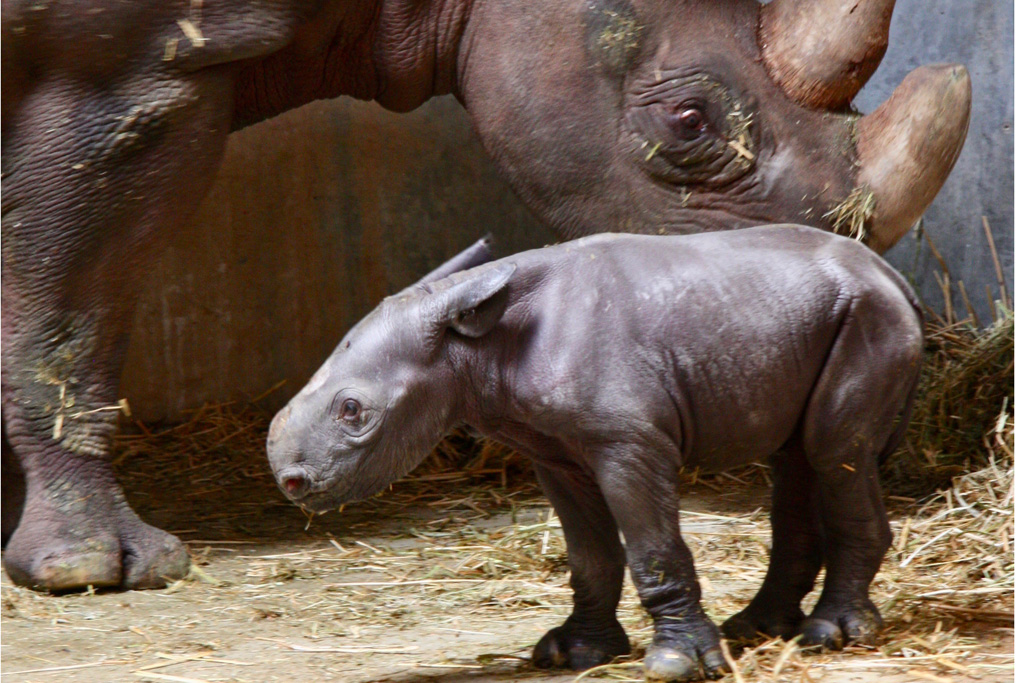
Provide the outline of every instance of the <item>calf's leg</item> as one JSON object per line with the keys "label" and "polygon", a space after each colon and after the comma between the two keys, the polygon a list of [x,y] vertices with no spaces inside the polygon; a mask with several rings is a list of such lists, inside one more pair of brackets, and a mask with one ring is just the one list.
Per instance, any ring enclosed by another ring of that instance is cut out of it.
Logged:
{"label": "calf's leg", "polygon": [[536,464],[535,469],[543,490],[553,505],[561,521],[567,545],[574,605],[572,613],[564,624],[549,631],[534,647],[533,663],[542,668],[566,666],[578,670],[589,668],[630,652],[629,640],[614,614],[620,598],[624,571],[625,556],[618,534],[618,527],[592,477],[579,468],[552,469]]}
{"label": "calf's leg", "polygon": [[880,566],[892,539],[877,479],[877,467],[869,458],[852,466],[872,470],[859,477],[846,477],[839,473],[823,477],[822,513],[825,523],[825,559],[826,573],[822,593],[811,615],[800,624],[801,644],[818,645],[826,649],[840,649],[846,644],[873,645],[882,625],[881,615],[868,596],[869,587]]}
{"label": "calf's leg", "polygon": [[801,609],[801,601],[812,589],[823,562],[823,529],[818,505],[819,499],[816,476],[799,444],[790,444],[770,458],[773,483],[771,518],[772,532],[772,545],[768,570],[763,584],[749,605],[724,623],[721,628],[727,638],[749,644],[764,638],[780,637],[788,639],[796,635],[805,616]]}
{"label": "calf's leg", "polygon": [[879,481],[878,460],[901,438],[920,367],[923,341],[919,320],[879,298],[855,299],[811,396],[804,416],[802,440],[807,459],[818,480],[821,518],[823,523],[825,577],[822,593],[810,616],[799,627],[802,643],[836,650],[849,643],[873,645],[883,623],[879,612],[869,598],[868,589],[892,540]]}
{"label": "calf's leg", "polygon": [[683,681],[699,676],[718,677],[726,670],[726,662],[720,648],[720,631],[704,612],[700,604],[701,591],[697,579],[692,555],[680,536],[678,514],[677,473],[681,458],[675,445],[667,437],[649,436],[640,443],[619,444],[595,457],[598,484],[625,538],[627,560],[642,603],[654,619],[655,635],[644,662],[647,679],[659,681]]}

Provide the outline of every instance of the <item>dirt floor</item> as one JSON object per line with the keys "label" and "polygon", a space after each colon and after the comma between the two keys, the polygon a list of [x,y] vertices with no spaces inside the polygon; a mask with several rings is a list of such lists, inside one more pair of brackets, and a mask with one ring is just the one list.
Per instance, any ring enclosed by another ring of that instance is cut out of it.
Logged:
{"label": "dirt floor", "polygon": [[[508,471],[505,464],[478,462],[468,470],[451,472],[428,465],[381,497],[310,521],[276,491],[257,442],[224,451],[238,436],[227,435],[215,444],[189,448],[189,439],[163,443],[159,454],[128,447],[119,462],[132,504],[144,518],[184,539],[196,563],[191,577],[164,590],[47,596],[2,583],[2,674],[5,681],[303,681],[476,683],[521,680],[568,683],[580,675],[537,671],[527,664],[531,648],[546,630],[562,622],[571,605],[564,545],[556,518],[528,476]],[[889,501],[897,541],[872,591],[888,625],[879,648],[820,656],[777,641],[736,655],[736,672],[725,681],[876,682],[1010,681],[1013,677],[1012,494],[988,485],[996,504],[983,504],[962,490],[926,505],[896,497]],[[680,521],[701,575],[705,608],[717,623],[740,609],[755,592],[764,573],[770,537],[765,469],[752,467],[737,475],[695,478],[685,486]],[[619,615],[636,648],[632,659],[589,673],[584,680],[641,680],[642,649],[651,638],[651,625],[627,584]],[[996,544],[999,555],[977,556],[971,543]],[[972,530],[984,522],[991,535]]]}

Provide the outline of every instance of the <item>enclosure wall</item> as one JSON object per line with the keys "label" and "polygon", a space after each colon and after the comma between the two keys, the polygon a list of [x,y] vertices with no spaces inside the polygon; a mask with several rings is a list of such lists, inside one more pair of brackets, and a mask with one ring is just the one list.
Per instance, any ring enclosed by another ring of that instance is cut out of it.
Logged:
{"label": "enclosure wall", "polygon": [[225,160],[210,195],[155,265],[142,290],[121,388],[136,415],[147,420],[181,418],[185,410],[205,403],[256,397],[284,381],[266,400],[274,408],[302,386],[347,330],[385,296],[405,286],[487,232],[494,233],[503,254],[538,246],[555,239],[536,221],[497,174],[472,132],[465,111],[451,98],[441,98],[405,116],[388,113],[376,105],[343,99],[316,103],[231,135]]}

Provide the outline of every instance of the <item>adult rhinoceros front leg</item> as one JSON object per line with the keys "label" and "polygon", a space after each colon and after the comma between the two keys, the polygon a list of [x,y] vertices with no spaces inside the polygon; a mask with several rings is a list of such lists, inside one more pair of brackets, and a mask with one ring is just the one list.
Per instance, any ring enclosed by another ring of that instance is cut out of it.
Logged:
{"label": "adult rhinoceros front leg", "polygon": [[118,379],[139,281],[159,245],[173,227],[172,218],[189,215],[209,187],[229,130],[231,89],[227,74],[214,69],[184,77],[157,77],[152,74],[102,84],[65,75],[37,83],[4,121],[2,234],[3,412],[5,431],[26,478],[24,514],[5,549],[3,563],[14,582],[55,591],[94,586],[153,587],[184,576],[190,558],[176,537],[143,523],[129,507],[110,467],[110,439],[115,427]]}

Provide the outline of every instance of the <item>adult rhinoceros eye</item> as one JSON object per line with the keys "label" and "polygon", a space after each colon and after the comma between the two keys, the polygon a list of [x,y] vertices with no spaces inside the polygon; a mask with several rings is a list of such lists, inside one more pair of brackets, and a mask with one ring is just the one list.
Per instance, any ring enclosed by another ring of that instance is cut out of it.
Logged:
{"label": "adult rhinoceros eye", "polygon": [[701,135],[706,127],[707,123],[706,117],[702,111],[696,108],[686,108],[676,116],[679,132],[686,139],[691,140],[695,139]]}

